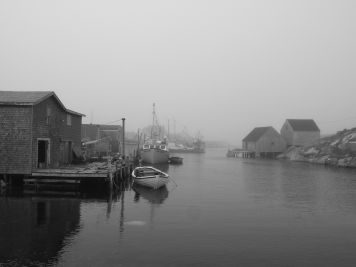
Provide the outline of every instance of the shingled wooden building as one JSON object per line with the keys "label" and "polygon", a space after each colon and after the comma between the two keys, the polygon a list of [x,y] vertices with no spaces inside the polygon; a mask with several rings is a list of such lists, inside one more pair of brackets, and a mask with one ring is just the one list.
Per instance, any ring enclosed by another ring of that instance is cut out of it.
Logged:
{"label": "shingled wooden building", "polygon": [[54,92],[46,91],[0,91],[0,174],[15,174],[30,175],[35,169],[44,168],[54,168],[71,163],[73,154],[73,150],[80,151],[81,141],[81,134],[82,114],[67,109],[59,99]]}
{"label": "shingled wooden building", "polygon": [[316,144],[320,139],[320,130],[314,120],[310,119],[287,119],[283,125],[281,129],[281,134],[286,141],[288,146],[310,146]]}
{"label": "shingled wooden building", "polygon": [[278,132],[272,127],[268,126],[269,127],[257,127],[252,130],[243,140],[243,150],[249,151],[252,157],[265,157],[272,158],[282,152],[286,149],[286,142]]}

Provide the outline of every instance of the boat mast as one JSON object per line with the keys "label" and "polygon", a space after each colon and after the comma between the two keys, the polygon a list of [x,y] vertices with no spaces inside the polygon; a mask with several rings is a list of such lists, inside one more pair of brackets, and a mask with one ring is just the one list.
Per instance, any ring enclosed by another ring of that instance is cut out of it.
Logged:
{"label": "boat mast", "polygon": [[159,138],[160,134],[160,128],[158,124],[158,122],[155,110],[155,103],[153,103],[152,121],[151,134],[151,139],[155,139]]}
{"label": "boat mast", "polygon": [[154,126],[155,116],[155,103],[153,103],[152,119],[151,134],[151,140],[153,137]]}

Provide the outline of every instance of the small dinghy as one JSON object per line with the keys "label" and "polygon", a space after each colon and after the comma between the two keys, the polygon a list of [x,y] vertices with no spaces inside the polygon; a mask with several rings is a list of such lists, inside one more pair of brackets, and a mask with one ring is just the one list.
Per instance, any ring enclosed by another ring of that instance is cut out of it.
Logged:
{"label": "small dinghy", "polygon": [[175,156],[173,156],[169,158],[169,163],[174,164],[183,164],[183,158],[181,157]]}
{"label": "small dinghy", "polygon": [[132,175],[134,179],[134,183],[155,189],[159,188],[168,183],[169,179],[169,175],[153,167],[149,166],[145,166],[143,167],[137,167],[133,170]]}

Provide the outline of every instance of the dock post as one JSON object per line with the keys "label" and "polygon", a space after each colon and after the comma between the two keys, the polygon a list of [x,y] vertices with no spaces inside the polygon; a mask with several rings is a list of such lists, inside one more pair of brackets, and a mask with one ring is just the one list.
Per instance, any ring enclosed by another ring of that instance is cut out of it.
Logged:
{"label": "dock post", "polygon": [[122,118],[122,154],[125,158],[125,118]]}
{"label": "dock post", "polygon": [[109,156],[108,161],[108,170],[109,182],[109,186],[110,192],[112,191],[113,187],[113,176],[111,168],[111,161]]}

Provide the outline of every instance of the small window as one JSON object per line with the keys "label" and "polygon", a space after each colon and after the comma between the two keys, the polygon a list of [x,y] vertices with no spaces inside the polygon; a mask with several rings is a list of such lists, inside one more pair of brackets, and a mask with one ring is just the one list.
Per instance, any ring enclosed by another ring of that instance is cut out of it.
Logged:
{"label": "small window", "polygon": [[47,107],[46,114],[46,124],[49,125],[50,123],[51,115],[52,111],[51,113],[51,109],[48,105]]}
{"label": "small window", "polygon": [[72,125],[71,115],[69,114],[67,114],[67,125],[70,126]]}

